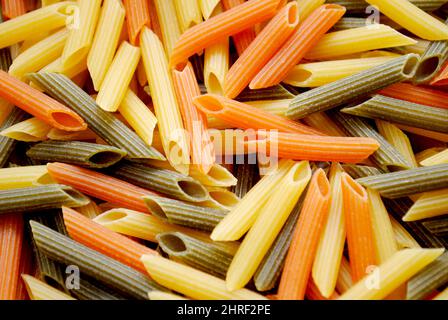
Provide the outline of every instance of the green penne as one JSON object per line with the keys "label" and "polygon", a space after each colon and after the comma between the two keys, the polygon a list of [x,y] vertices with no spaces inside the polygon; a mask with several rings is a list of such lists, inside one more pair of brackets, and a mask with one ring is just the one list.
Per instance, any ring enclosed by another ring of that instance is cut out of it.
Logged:
{"label": "green penne", "polygon": [[342,112],[361,117],[384,120],[419,128],[446,133],[448,132],[448,109],[438,108],[409,102],[380,95],[375,95],[373,98],[359,105],[342,109]]}
{"label": "green penne", "polygon": [[291,99],[295,96],[291,93],[281,85],[277,85],[270,88],[252,90],[248,88],[244,89],[236,99],[241,102],[260,100],[274,100]]}
{"label": "green penne", "polygon": [[389,168],[396,168],[407,169],[413,167],[399,152],[364,119],[335,111],[336,112],[331,112],[332,119],[350,135],[357,137],[370,137],[375,139],[380,143],[380,147],[370,158],[375,165],[385,171],[389,171]]}
{"label": "green penne", "polygon": [[249,164],[245,163],[236,165],[235,172],[235,176],[238,181],[236,185],[232,188],[232,192],[236,194],[236,197],[243,198],[250,189],[258,182],[260,178],[258,165],[254,164]]}
{"label": "green penne", "polygon": [[[16,145],[17,141],[8,137],[0,135],[0,167],[4,167],[6,164]],[[22,121],[27,117],[26,113],[19,108],[15,107],[8,116],[5,120],[0,126],[0,132]]]}
{"label": "green penne", "polygon": [[414,77],[416,66],[419,60],[419,56],[414,54],[409,54],[391,60],[385,63],[333,82],[310,90],[296,96],[291,102],[285,115],[292,119],[301,119],[311,114],[334,108],[355,100],[366,95],[390,85]]}
{"label": "green penne", "polygon": [[232,260],[233,256],[213,244],[204,242],[179,232],[168,232],[156,235],[158,242],[161,248],[172,259],[184,263],[193,267],[221,278],[225,278],[227,270]]}
{"label": "green penne", "polygon": [[444,286],[448,283],[448,252],[445,253],[425,268],[408,282],[407,299],[410,300],[419,300],[423,299],[429,295],[437,289]]}
{"label": "green penne", "polygon": [[448,218],[445,217],[443,218],[432,219],[427,221],[423,221],[422,223],[426,229],[436,236],[443,237],[447,237],[448,235]]}
{"label": "green penne", "polygon": [[145,275],[117,261],[87,247],[57,232],[34,221],[30,222],[34,239],[38,248],[44,253],[54,260],[64,264],[77,266],[81,272],[100,281],[117,290],[124,295],[129,297],[143,300],[147,299],[147,291],[158,290],[165,291],[165,289],[158,285]]}
{"label": "green penne", "polygon": [[[346,7],[347,12],[354,13],[366,13],[366,8],[370,5],[363,0],[328,0],[327,3],[333,3],[341,5]],[[441,7],[444,4],[448,2],[447,0],[408,0],[413,4],[425,11],[434,11]]]}
{"label": "green penne", "polygon": [[438,237],[433,234],[426,229],[424,225],[420,222],[404,222],[402,219],[413,203],[409,198],[390,199],[384,198],[384,203],[388,209],[388,211],[395,219],[399,223],[403,226],[422,247],[431,248],[439,248],[444,247],[448,248],[448,242],[444,238]]}
{"label": "green penne", "polygon": [[274,288],[279,280],[284,266],[285,260],[292,240],[292,236],[307,192],[305,189],[297,203],[271,247],[260,264],[254,276],[255,285],[258,291],[267,291]]}
{"label": "green penne", "polygon": [[[420,62],[417,68],[414,79],[414,83],[419,84],[424,84],[429,82],[435,77],[442,67],[448,58],[448,41],[444,40],[439,41],[435,41],[431,42],[421,57]],[[445,22],[445,24],[448,24],[448,18]]]}
{"label": "green penne", "polygon": [[343,17],[333,26],[333,30],[343,30],[355,28],[364,27],[366,26],[368,22],[366,18],[350,17]]}
{"label": "green penne", "polygon": [[362,185],[377,191],[384,197],[394,199],[428,191],[440,189],[448,187],[448,164],[444,164],[438,165],[417,168],[395,172],[366,177],[356,180]]}
{"label": "green penne", "polygon": [[[64,274],[65,266],[49,258],[39,250],[32,236],[31,230],[29,230],[31,235],[35,256],[39,273],[39,279],[51,286],[63,292],[67,292]],[[65,228],[61,228],[60,222],[56,220],[63,221],[60,210],[56,210],[53,212],[41,212],[33,214],[27,217],[27,221],[33,220],[42,224],[48,227],[59,231],[60,229],[65,230]]]}
{"label": "green penne", "polygon": [[49,162],[61,162],[79,165],[90,168],[105,168],[115,164],[123,158],[127,153],[115,147],[105,145],[74,141],[46,141],[37,144],[27,151],[27,156],[33,159]]}
{"label": "green penne", "polygon": [[79,300],[91,300],[95,301],[110,300],[126,300],[126,298],[110,289],[101,284],[87,276],[81,275],[79,283],[79,288],[77,288],[70,290],[70,293]]}
{"label": "green penne", "polygon": [[155,191],[176,199],[192,202],[201,202],[207,200],[208,196],[208,192],[202,184],[196,180],[188,176],[169,170],[156,168],[144,165],[127,162],[123,162],[111,168],[108,172],[112,175],[120,179],[150,190]]}
{"label": "green penne", "polygon": [[61,208],[61,206],[74,207],[80,207],[88,204],[90,200],[79,192],[68,186],[55,184],[40,186],[6,190],[0,191],[0,213],[19,212],[33,211],[49,209]]}
{"label": "green penne", "polygon": [[55,99],[58,100],[72,109],[82,117],[87,123],[89,128],[108,143],[126,152],[129,159],[138,160],[150,159],[165,160],[164,156],[155,149],[146,145],[140,137],[119,120],[112,114],[101,109],[91,97],[67,77],[65,75],[53,73],[34,73],[28,75],[29,79],[36,83]]}
{"label": "green penne", "polygon": [[345,172],[347,172],[352,178],[356,179],[368,176],[382,174],[382,172],[378,169],[374,167],[367,166],[361,165],[343,164],[342,166]]}
{"label": "green penne", "polygon": [[211,231],[224,217],[227,213],[227,211],[211,208],[198,206],[177,200],[176,200],[149,195],[143,197],[144,201],[151,212],[158,217],[167,220],[171,223],[179,225],[186,226],[207,231]]}

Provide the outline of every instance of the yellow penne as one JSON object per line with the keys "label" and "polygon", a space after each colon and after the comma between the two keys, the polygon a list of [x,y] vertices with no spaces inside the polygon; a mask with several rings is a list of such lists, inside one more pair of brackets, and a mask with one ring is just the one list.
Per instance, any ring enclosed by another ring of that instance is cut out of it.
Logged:
{"label": "yellow penne", "polygon": [[220,165],[215,163],[207,174],[204,173],[191,166],[190,175],[192,177],[206,186],[215,187],[230,187],[236,185],[237,179],[233,176],[231,172],[224,167]]}
{"label": "yellow penne", "polygon": [[167,57],[163,49],[162,44],[156,35],[147,28],[145,28],[141,34],[141,41],[142,55],[149,84],[152,98],[165,153],[171,165],[178,171],[184,174],[188,174],[190,158],[189,153],[189,145],[176,99],[173,85],[168,66]]}
{"label": "yellow penne", "polygon": [[60,291],[37,279],[29,275],[23,274],[22,278],[25,283],[28,294],[31,300],[77,300],[72,297]]}
{"label": "yellow penne", "polygon": [[22,188],[54,183],[51,177],[48,173],[46,166],[30,166],[18,167],[4,168],[0,169],[0,190],[4,190]]}
{"label": "yellow penne", "polygon": [[0,132],[0,136],[1,135],[20,141],[29,142],[34,142],[46,140],[48,132],[53,128],[38,118],[32,118],[16,124]]}
{"label": "yellow penne", "polygon": [[419,162],[423,166],[430,166],[435,165],[448,163],[448,149],[444,149],[446,150],[440,152],[425,159]]}
{"label": "yellow penne", "polygon": [[381,64],[387,62],[395,57],[379,57],[355,59],[338,60],[301,64],[294,67],[283,82],[298,87],[318,87],[327,84]]}
{"label": "yellow penne", "polygon": [[[183,227],[168,223],[159,219],[154,216],[127,209],[116,208],[110,209],[108,207],[106,211],[94,218],[94,221],[118,233],[157,243],[156,234],[168,232],[180,232],[209,243],[213,243],[209,236],[209,235],[203,232],[188,228]],[[225,251],[233,255],[236,251],[238,249],[239,243],[235,242],[213,242],[214,244],[219,246]]]}
{"label": "yellow penne", "polygon": [[166,51],[167,56],[169,56],[181,34],[179,24],[177,20],[175,8],[173,0],[153,0],[156,8],[163,39],[163,43]]}
{"label": "yellow penne", "polygon": [[87,65],[95,90],[99,91],[108,69],[111,64],[118,45],[118,41],[122,30],[125,17],[125,10],[121,1],[119,0],[105,0],[102,9],[98,24],[90,51],[87,58]]}
{"label": "yellow penne", "polygon": [[418,243],[409,233],[404,227],[391,216],[390,215],[390,219],[394,233],[395,239],[398,246],[398,249],[413,248],[421,248],[421,247]]}
{"label": "yellow penne", "polygon": [[204,202],[198,203],[198,205],[203,206],[222,209],[230,211],[239,203],[240,199],[231,191],[224,188],[218,187],[206,187],[208,192],[209,196],[208,200]]}
{"label": "yellow penne", "polygon": [[411,207],[403,218],[403,221],[415,221],[442,215],[448,214],[448,189],[443,189],[424,193],[420,196]]}
{"label": "yellow penne", "polygon": [[169,300],[173,301],[178,300],[189,300],[185,298],[175,294],[159,291],[149,291],[148,294],[149,300]]}
{"label": "yellow penne", "polygon": [[54,61],[39,71],[42,72],[50,72],[59,73],[63,74],[72,79],[87,69],[86,60],[86,59],[81,60],[77,62],[78,63],[71,66],[67,67],[66,67],[62,65],[62,58],[59,58]]}
{"label": "yellow penne", "polygon": [[97,140],[97,135],[90,130],[89,129],[84,131],[78,132],[70,132],[61,130],[54,128],[53,128],[47,133],[47,138],[52,140],[71,141],[93,140]]}
{"label": "yellow penne", "polygon": [[375,242],[377,256],[377,260],[380,264],[384,262],[399,250],[396,242],[393,228],[387,211],[384,205],[380,195],[377,191],[367,188],[367,192],[369,199],[369,205],[371,214],[372,226]]}
{"label": "yellow penne", "polygon": [[7,21],[0,24],[0,48],[4,48],[18,43],[28,39],[32,39],[40,34],[63,27],[70,19],[72,13],[78,9],[75,3],[69,1],[65,1],[53,5],[35,10],[23,15]]}
{"label": "yellow penne", "polygon": [[316,46],[315,46],[306,54],[306,58],[312,60],[327,60],[339,56],[377,49],[401,46],[416,44],[416,41],[400,33],[394,29],[388,26],[379,24],[333,32],[327,34],[323,36]]}
{"label": "yellow penne", "polygon": [[11,112],[14,108],[14,105],[10,103],[8,101],[1,98],[0,99],[0,126],[6,120]]}
{"label": "yellow penne", "polygon": [[267,299],[263,296],[247,289],[242,289],[231,292],[228,291],[224,280],[218,278],[190,267],[181,264],[156,255],[143,255],[141,259],[151,278],[160,284],[174,291],[181,293],[190,298],[201,300],[262,300]]}
{"label": "yellow penne", "polygon": [[376,269],[370,274],[361,280],[338,298],[341,300],[378,300],[386,297],[412,277],[414,275],[436,259],[444,252],[444,249],[405,249],[396,253],[390,258]]}
{"label": "yellow penne", "polygon": [[151,146],[153,142],[153,136],[154,130],[157,124],[157,119],[151,111],[138,97],[133,91],[128,89],[124,98],[121,103],[120,107],[117,109],[120,113],[145,143]]}
{"label": "yellow penne", "polygon": [[18,56],[14,60],[8,71],[11,75],[23,81],[26,79],[26,74],[36,72],[40,70],[59,57],[61,54],[68,36],[68,31],[64,29],[58,32],[57,32],[34,45],[23,52]]}
{"label": "yellow penne", "polygon": [[261,208],[253,225],[245,237],[231,263],[226,276],[226,286],[231,291],[242,288],[247,284],[254,274],[263,258],[273,243],[288,217],[308,183],[311,177],[311,169],[307,161],[295,163],[278,183],[281,187],[276,190],[269,198],[268,202]]}
{"label": "yellow penne", "polygon": [[216,226],[211,235],[211,238],[216,241],[228,241],[237,240],[243,236],[250,228],[256,220],[261,209],[265,205],[273,191],[277,188],[279,183],[294,164],[294,162],[290,160],[281,160],[278,165],[278,167],[265,176],[251,189],[234,209]]}
{"label": "yellow penne", "polygon": [[433,147],[424,150],[420,152],[415,154],[416,161],[421,164],[421,162],[441,152],[445,150],[445,148],[437,147]]}
{"label": "yellow penne", "polygon": [[351,273],[351,269],[349,261],[344,257],[342,257],[341,262],[339,269],[339,272],[336,284],[336,288],[339,293],[341,294],[349,290],[353,285],[353,283]]}
{"label": "yellow penne", "polygon": [[448,300],[448,286],[446,289],[436,296],[433,300]]}
{"label": "yellow penne", "polygon": [[220,0],[198,0],[202,14],[205,20],[209,19],[220,2]]}
{"label": "yellow penne", "polygon": [[315,283],[321,293],[324,297],[329,298],[333,293],[335,289],[344,248],[346,234],[341,187],[341,175],[343,171],[339,163],[333,163],[330,170],[331,202],[329,208],[328,218],[323,230],[322,235],[317,250],[312,271],[312,276]]}
{"label": "yellow penne", "polygon": [[448,39],[448,26],[442,22],[422,10],[407,0],[365,0],[370,4],[376,6],[381,12],[392,20],[421,38],[428,40],[444,40]]}
{"label": "yellow penne", "polygon": [[68,26],[70,30],[70,33],[62,54],[61,60],[64,67],[68,68],[76,64],[80,61],[86,59],[92,43],[101,8],[101,0],[77,0],[78,6],[79,8],[74,17],[72,25]]}
{"label": "yellow penne", "polygon": [[200,23],[202,20],[202,16],[198,1],[182,0],[174,0],[177,16],[181,32],[183,32],[195,25]]}
{"label": "yellow penne", "polygon": [[378,129],[381,135],[393,146],[394,146],[407,161],[410,167],[415,168],[419,166],[417,162],[409,139],[406,134],[403,133],[398,127],[391,123],[386,121],[378,120],[377,119],[376,124]]}
{"label": "yellow penne", "polygon": [[[219,42],[210,46],[205,49],[204,60],[204,80],[208,93],[223,95],[223,85],[227,74],[229,69],[229,37]],[[214,12],[214,15],[218,14],[222,12],[221,4],[218,3]]]}
{"label": "yellow penne", "polygon": [[108,70],[96,99],[97,104],[105,111],[113,112],[117,111],[128,90],[129,85],[139,62],[140,58],[140,48],[133,46],[127,42],[123,42],[118,50],[114,59]]}
{"label": "yellow penne", "polygon": [[41,0],[41,3],[42,7],[45,7],[61,1],[62,0]]}
{"label": "yellow penne", "polygon": [[48,37],[53,33],[50,32],[43,32],[31,39],[28,39],[22,42],[19,49],[19,53],[22,53],[31,47]]}
{"label": "yellow penne", "polygon": [[304,118],[304,122],[310,126],[330,136],[346,136],[345,132],[326,114],[323,112],[315,113],[308,116]]}
{"label": "yellow penne", "polygon": [[430,43],[430,41],[419,39],[417,38],[413,40],[415,40],[418,42],[417,43],[413,45],[410,45],[399,48],[399,51],[403,53],[403,54],[414,53],[422,55],[426,50]]}

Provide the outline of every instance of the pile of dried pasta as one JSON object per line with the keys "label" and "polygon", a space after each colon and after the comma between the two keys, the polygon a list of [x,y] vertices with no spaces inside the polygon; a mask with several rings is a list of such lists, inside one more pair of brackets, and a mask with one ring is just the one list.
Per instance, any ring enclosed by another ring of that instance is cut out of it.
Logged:
{"label": "pile of dried pasta", "polygon": [[0,25],[0,273],[0,299],[58,300],[63,299],[104,300],[135,299],[274,299],[282,300],[369,299],[448,299],[448,215],[448,116],[448,21],[447,0],[294,0],[85,0],[71,1],[1,0],[3,21]]}

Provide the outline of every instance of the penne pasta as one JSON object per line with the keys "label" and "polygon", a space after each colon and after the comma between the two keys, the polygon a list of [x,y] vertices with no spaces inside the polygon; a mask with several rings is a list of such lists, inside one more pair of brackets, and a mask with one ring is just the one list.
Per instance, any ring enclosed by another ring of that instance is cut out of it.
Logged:
{"label": "penne pasta", "polygon": [[219,6],[220,0],[198,0],[202,14],[205,20],[209,19],[218,6]]}
{"label": "penne pasta", "polygon": [[[16,144],[16,140],[0,135],[0,167],[4,167],[10,156],[14,150]],[[18,123],[25,119],[26,113],[20,109],[14,107],[2,124],[1,123],[0,129],[2,131],[8,128],[13,125]]]}
{"label": "penne pasta", "polygon": [[374,5],[385,15],[403,27],[421,38],[429,40],[444,40],[448,39],[448,27],[435,18],[417,7],[410,2],[405,0],[383,1],[385,0],[366,0],[369,4]]}
{"label": "penne pasta", "polygon": [[381,95],[397,99],[399,99],[419,104],[441,108],[448,109],[448,94],[442,91],[433,89],[428,87],[416,86],[406,83],[397,83],[382,90],[377,93],[381,94]]}
{"label": "penne pasta", "polygon": [[139,37],[144,27],[151,27],[151,19],[149,2],[144,0],[124,0],[123,2],[126,13],[126,21],[127,29],[129,40],[132,45],[139,45]]}
{"label": "penne pasta", "polygon": [[344,247],[346,234],[343,207],[343,200],[341,188],[341,177],[343,170],[339,163],[333,163],[330,170],[329,181],[330,179],[330,196],[331,198],[328,211],[328,218],[325,224],[317,247],[316,256],[313,264],[312,273],[312,279],[322,296],[328,298],[332,295],[335,289]]}
{"label": "penne pasta", "polygon": [[4,168],[0,169],[0,190],[5,190],[21,188],[36,186],[53,183],[53,182],[47,171],[46,166],[29,166],[25,167],[18,167]]}
{"label": "penne pasta", "polygon": [[30,118],[30,119],[23,121],[12,126],[0,132],[0,134],[6,137],[20,141],[31,142],[35,142],[42,141],[47,139],[47,135],[52,128],[52,127],[45,122],[37,118]]}
{"label": "penne pasta", "polygon": [[164,286],[175,291],[183,294],[190,298],[212,300],[260,300],[267,299],[260,295],[247,289],[241,289],[230,293],[226,288],[225,281],[190,267],[169,260],[165,258],[154,256],[144,255],[141,259],[152,279]]}
{"label": "penne pasta", "polygon": [[420,161],[420,164],[423,166],[429,166],[441,164],[447,164],[448,162],[448,149],[446,149],[432,156],[427,158],[422,161]]}
{"label": "penne pasta", "polygon": [[39,91],[34,89],[22,82],[9,75],[5,72],[0,70],[0,96],[9,101],[18,107],[31,114],[50,125],[62,130],[71,131],[80,131],[85,130],[87,126],[83,119],[77,114],[57,101],[50,98]]}
{"label": "penne pasta", "polygon": [[77,300],[72,297],[64,293],[41,281],[29,275],[23,274],[22,278],[26,285],[27,290],[31,300]]}
{"label": "penne pasta", "polygon": [[375,24],[357,28],[332,32],[325,35],[321,39],[305,56],[306,59],[313,60],[327,60],[338,57],[371,50],[412,45],[418,42],[402,34],[390,27],[382,24]]}
{"label": "penne pasta", "polygon": [[[128,24],[134,23],[134,18],[131,14],[144,14],[144,11],[132,11],[130,14],[128,9],[126,12],[120,0],[105,0],[103,5],[91,47],[87,57],[87,65],[95,90],[99,91],[109,68],[112,63],[115,52],[118,46],[119,38],[124,23],[125,13],[128,15]],[[131,0],[123,2],[125,5],[143,3],[144,5],[147,1],[136,1]],[[131,43],[135,43],[131,40],[136,38],[130,37]]]}
{"label": "penne pasta", "polygon": [[443,215],[448,213],[448,189],[442,189],[434,191],[427,192],[418,197],[418,198],[407,212],[405,216],[403,217],[403,221],[414,221]]}
{"label": "penne pasta", "polygon": [[56,59],[60,57],[61,54],[68,36],[68,31],[63,29],[46,38],[32,46],[17,56],[14,60],[8,71],[9,74],[23,81],[26,81],[26,74],[39,71],[40,70]]}
{"label": "penne pasta", "polygon": [[[231,263],[226,276],[226,285],[228,290],[232,291],[243,288],[249,281],[255,273],[259,265],[278,235],[298,200],[301,194],[307,185],[311,177],[311,170],[308,162],[304,162],[296,163],[285,175],[279,182],[283,187],[272,194],[269,199],[259,212],[255,221],[244,239]],[[281,206],[281,210],[275,209]],[[276,214],[271,213],[276,212]]]}
{"label": "penne pasta", "polygon": [[188,0],[174,0],[174,3],[181,32],[185,32],[187,30],[191,27],[202,22],[202,14],[198,0],[192,2]]}
{"label": "penne pasta", "polygon": [[311,273],[312,267],[320,237],[326,220],[328,216],[328,209],[330,202],[330,185],[323,170],[319,169],[314,173],[293,235],[293,239],[285,261],[285,265],[281,279],[278,292],[278,298],[282,300],[288,299],[299,300],[303,300],[305,295],[307,284]]}
{"label": "penne pasta", "polygon": [[[379,266],[376,272],[364,278],[338,298],[341,300],[379,300],[384,298],[414,275],[433,261],[443,253],[444,249],[405,249],[396,253],[384,263]],[[373,281],[375,276],[379,276],[381,279],[377,286],[366,286],[366,283]]]}
{"label": "penne pasta", "polygon": [[174,48],[176,43],[181,35],[179,24],[177,20],[175,8],[174,3],[175,0],[153,0],[157,11],[158,20],[160,25],[164,47],[168,56],[170,55]]}
{"label": "penne pasta", "polygon": [[94,35],[100,14],[102,0],[77,0],[78,7],[76,13],[77,14],[74,18],[73,24],[70,28],[70,32],[61,57],[61,62],[64,67],[69,67],[75,65],[80,61],[86,59],[87,56],[92,45]]}
{"label": "penne pasta", "polygon": [[141,35],[142,56],[150,86],[151,94],[153,100],[155,111],[158,121],[158,125],[161,135],[164,150],[171,165],[178,171],[184,174],[188,174],[190,163],[190,158],[189,145],[185,133],[171,78],[169,72],[165,54],[160,41],[154,33],[145,27]]}
{"label": "penne pasta", "polygon": [[128,90],[132,77],[136,70],[140,57],[140,48],[131,45],[127,42],[123,42],[120,46],[110,66],[102,83],[95,102],[104,110],[110,112],[116,112],[120,106]]}
{"label": "penne pasta", "polygon": [[[311,90],[301,94],[291,101],[290,106],[286,113],[287,116],[293,119],[301,119],[313,113],[327,110],[352,101],[369,93],[383,88],[391,84],[413,78],[418,59],[418,55],[410,54],[392,60],[383,64],[377,66],[360,72],[348,77],[335,81],[331,83]],[[352,90],[346,90],[349,86]]]}
{"label": "penne pasta", "polygon": [[280,83],[288,74],[291,70],[324,35],[345,13],[345,8],[337,5],[327,4],[319,7],[312,12],[299,26],[287,41],[283,45],[274,56],[258,73],[251,81],[249,87],[252,89],[266,88]]}
{"label": "penne pasta", "polygon": [[[248,2],[224,12],[201,23],[189,29],[181,35],[170,55],[170,67],[176,67],[186,62],[189,57],[200,52],[207,47],[227,37],[238,33],[250,27],[259,22],[269,19],[275,14],[279,0],[249,0]],[[219,37],[214,36],[219,34]]]}
{"label": "penne pasta", "polygon": [[49,32],[65,26],[68,21],[73,18],[72,14],[78,9],[77,5],[69,1],[64,1],[59,3],[38,9],[0,24],[0,48],[4,48],[21,42],[25,40],[32,39],[42,33]]}

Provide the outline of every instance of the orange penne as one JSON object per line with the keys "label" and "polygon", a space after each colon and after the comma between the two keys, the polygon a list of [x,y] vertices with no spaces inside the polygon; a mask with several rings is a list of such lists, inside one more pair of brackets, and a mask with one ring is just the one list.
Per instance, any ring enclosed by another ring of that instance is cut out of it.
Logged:
{"label": "orange penne", "polygon": [[341,180],[346,226],[348,249],[353,282],[359,281],[371,271],[370,268],[375,265],[376,256],[371,219],[370,214],[368,195],[365,189],[347,174],[343,173]]}
{"label": "orange penne", "polygon": [[312,179],[295,229],[293,235],[292,242],[287,255],[284,268],[277,295],[279,300],[303,300],[305,295],[310,274],[322,230],[327,217],[330,198],[330,185],[325,173],[322,169],[318,169],[314,174]]}
{"label": "orange penne", "polygon": [[127,28],[129,39],[132,45],[138,45],[138,41],[140,33],[143,29],[144,25],[145,26],[151,27],[151,21],[150,17],[148,1],[146,0],[124,0],[123,3],[125,8],[126,14],[126,18]]}
{"label": "orange penne", "polygon": [[337,137],[317,136],[297,134],[285,133],[280,132],[271,134],[267,133],[258,132],[256,140],[251,140],[244,142],[245,147],[244,150],[257,150],[258,154],[264,152],[269,155],[273,156],[276,151],[279,158],[283,158],[297,160],[322,161],[328,161],[352,163],[359,163],[366,159],[376,151],[380,146],[376,139],[360,137]]}
{"label": "orange penne", "polygon": [[[251,27],[247,29],[236,34],[232,36],[235,47],[239,56],[241,56],[243,52],[247,49],[253,40],[255,39],[256,35],[255,31],[253,27]],[[222,4],[225,10],[229,10],[232,8],[242,4],[246,1],[244,0],[222,0]]]}
{"label": "orange penne", "polygon": [[340,296],[335,292],[328,298],[324,297],[319,290],[317,286],[313,280],[310,276],[309,279],[305,295],[308,300],[335,300]]}
{"label": "orange penne", "polygon": [[264,88],[279,84],[288,74],[289,72],[321,38],[345,13],[345,7],[333,4],[327,4],[321,6],[311,13],[300,25],[294,33],[275,55],[261,70],[250,83],[250,89]]}
{"label": "orange penne", "polygon": [[269,129],[278,130],[282,132],[319,135],[324,135],[324,134],[312,128],[298,122],[290,120],[285,117],[276,115],[252,106],[214,94],[207,94],[194,98],[194,104],[207,115],[211,115],[224,121],[238,128],[245,129]]}
{"label": "orange penne", "polygon": [[148,2],[150,19],[151,21],[151,28],[158,37],[159,39],[163,39],[161,28],[157,14],[157,11],[154,2],[154,0],[147,0]]}
{"label": "orange penne", "polygon": [[12,19],[16,17],[20,16],[26,13],[27,11],[27,1],[25,0],[2,0],[1,3],[2,14],[4,19]]}
{"label": "orange penne", "polygon": [[81,131],[87,129],[87,125],[81,117],[70,109],[48,96],[13,77],[0,69],[0,96],[20,108],[43,121],[56,128],[67,131]]}
{"label": "orange penne", "polygon": [[149,212],[142,198],[144,195],[154,195],[155,193],[150,191],[112,177],[90,170],[71,165],[60,163],[51,163],[47,165],[48,171],[54,180],[62,184],[68,185],[90,196],[130,209],[143,212]]}
{"label": "orange penne", "polygon": [[434,86],[443,86],[448,85],[448,61],[441,69],[441,70],[437,76],[432,80],[430,84]]}
{"label": "orange penne", "polygon": [[183,33],[177,42],[172,52],[170,59],[170,67],[176,67],[180,64],[186,63],[189,57],[218,42],[221,40],[238,33],[256,24],[272,17],[276,12],[280,0],[250,0],[245,3],[217,15],[199,24],[194,26]]}
{"label": "orange penne", "polygon": [[23,218],[21,214],[15,213],[13,214],[2,214],[0,217],[0,300],[14,300],[16,296],[20,276],[19,272],[20,268],[21,253],[24,231]]}
{"label": "orange penne", "polygon": [[225,79],[224,86],[224,95],[230,98],[234,98],[238,96],[257,74],[269,61],[294,31],[299,22],[299,16],[298,5],[295,1],[289,3],[286,7],[282,8],[275,17],[271,20],[239,58],[232,66]]}
{"label": "orange penne", "polygon": [[435,90],[427,87],[417,86],[411,84],[405,83],[397,83],[386,88],[378,92],[379,94],[393,98],[407,101],[424,105],[448,109],[448,93],[439,90]]}
{"label": "orange penne", "polygon": [[206,117],[194,106],[193,101],[194,97],[200,95],[200,90],[190,61],[183,70],[173,70],[173,81],[179,106],[183,119],[185,128],[189,134],[191,152],[191,163],[196,166],[199,170],[205,174],[209,172],[215,161],[215,157],[214,148],[207,130]]}
{"label": "orange penne", "polygon": [[63,206],[63,214],[65,226],[70,237],[74,240],[88,247],[125,264],[143,273],[147,273],[140,259],[143,254],[157,254],[156,251],[142,245],[99,224],[84,216],[76,211]]}
{"label": "orange penne", "polygon": [[29,243],[24,241],[22,244],[22,248],[20,257],[19,278],[17,287],[15,300],[29,300],[29,296],[26,287],[25,283],[20,275],[25,274],[34,274],[33,257],[34,259],[32,249]]}

